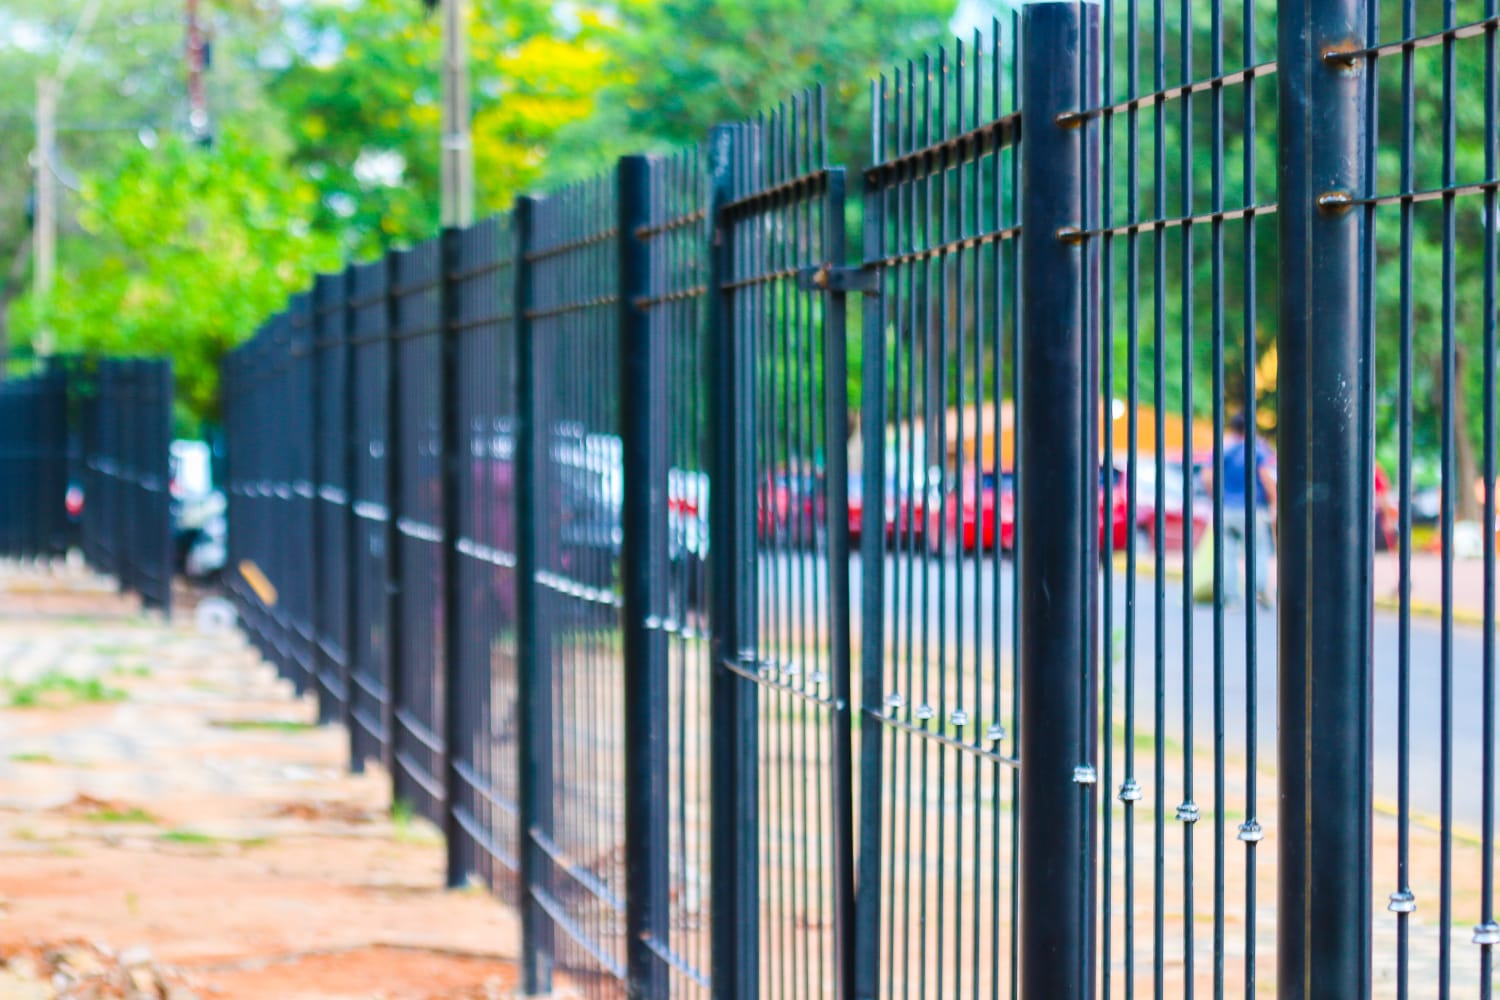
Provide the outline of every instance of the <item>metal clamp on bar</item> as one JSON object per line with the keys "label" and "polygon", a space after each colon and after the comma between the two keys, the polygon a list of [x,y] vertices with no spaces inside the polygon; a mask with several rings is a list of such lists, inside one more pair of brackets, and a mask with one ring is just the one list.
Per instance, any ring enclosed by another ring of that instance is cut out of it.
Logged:
{"label": "metal clamp on bar", "polygon": [[841,266],[825,263],[820,265],[798,268],[797,273],[797,288],[803,291],[830,291],[843,294],[853,293],[879,295],[879,270],[874,268]]}

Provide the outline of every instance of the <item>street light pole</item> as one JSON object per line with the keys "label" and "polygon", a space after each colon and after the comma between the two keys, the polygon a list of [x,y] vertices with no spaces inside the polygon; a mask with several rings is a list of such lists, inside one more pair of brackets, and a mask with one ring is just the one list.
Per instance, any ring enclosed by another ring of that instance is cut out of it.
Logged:
{"label": "street light pole", "polygon": [[441,220],[444,227],[462,227],[473,223],[474,188],[467,64],[467,42],[464,17],[464,0],[443,0],[443,73],[442,159],[441,166],[442,188]]}

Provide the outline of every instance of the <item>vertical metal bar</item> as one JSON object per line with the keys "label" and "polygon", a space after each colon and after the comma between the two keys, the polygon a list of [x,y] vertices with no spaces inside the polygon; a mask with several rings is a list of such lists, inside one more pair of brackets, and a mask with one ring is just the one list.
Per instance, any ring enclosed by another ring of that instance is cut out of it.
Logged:
{"label": "vertical metal bar", "polygon": [[1091,978],[1093,850],[1088,833],[1096,783],[1089,755],[1096,708],[1094,693],[1084,684],[1097,625],[1094,611],[1095,569],[1090,558],[1094,533],[1077,527],[1094,521],[1098,502],[1089,421],[1097,419],[1097,391],[1087,380],[1098,345],[1085,320],[1098,313],[1085,302],[1099,293],[1089,259],[1094,244],[1077,238],[1085,209],[1085,166],[1097,168],[1097,131],[1092,124],[1061,125],[1058,116],[1097,104],[1097,73],[1065,61],[1097,57],[1101,11],[1095,3],[1050,2],[1025,6],[1022,15],[1024,46],[1021,68],[1022,315],[1019,335],[1024,342],[1019,378],[1027,387],[1018,419],[1019,464],[1029,471],[1020,484],[1018,579],[1028,626],[1020,635],[1021,747],[1019,822],[1023,864],[1020,892],[1021,997],[1026,1000],[1087,995]]}
{"label": "vertical metal bar", "polygon": [[[827,636],[834,708],[831,717],[832,850],[834,861],[832,879],[837,997],[846,1000],[854,995],[856,925],[854,854],[851,655],[849,556],[846,321],[848,296],[842,290],[823,290],[823,412],[825,456],[828,611]],[[845,207],[846,176],[843,167],[828,169],[828,188],[821,214],[823,248],[826,260],[837,268],[846,264]]]}
{"label": "vertical metal bar", "polygon": [[670,764],[667,704],[670,698],[667,635],[661,626],[668,613],[667,508],[667,379],[665,343],[654,335],[647,307],[641,302],[651,292],[650,249],[638,231],[651,222],[652,159],[638,155],[621,158],[617,167],[618,264],[619,282],[618,367],[623,488],[621,558],[625,792],[627,991],[631,998],[666,998],[670,984],[666,965],[655,956],[651,945],[666,946],[669,914],[668,882],[670,805],[667,786]]}
{"label": "vertical metal bar", "polygon": [[470,745],[474,735],[464,731],[462,671],[465,630],[474,626],[464,612],[470,605],[458,587],[460,521],[461,463],[467,459],[460,407],[459,332],[456,326],[459,307],[456,275],[460,272],[463,229],[448,227],[441,231],[439,250],[439,330],[440,372],[438,408],[441,432],[441,511],[443,602],[443,760],[442,779],[445,799],[442,804],[447,857],[446,883],[449,888],[461,888],[470,873],[473,854],[464,848],[469,839],[458,820],[460,779],[457,766],[462,757],[459,747]]}
{"label": "vertical metal bar", "polygon": [[1365,61],[1336,54],[1360,44],[1367,0],[1283,0],[1278,4],[1279,44],[1280,323],[1279,472],[1282,511],[1279,628],[1279,786],[1281,827],[1278,923],[1278,995],[1289,1000],[1327,996],[1360,997],[1370,993],[1371,718],[1368,583],[1368,471],[1362,457],[1370,423],[1362,386],[1361,319],[1360,264],[1362,214],[1348,208],[1362,182]]}
{"label": "vertical metal bar", "polygon": [[518,197],[513,214],[515,292],[513,309],[517,372],[516,438],[516,501],[518,726],[521,854],[523,986],[528,995],[546,994],[551,991],[553,959],[550,922],[536,894],[547,891],[550,862],[532,831],[551,836],[553,791],[551,652],[543,624],[536,578],[539,568],[539,536],[546,509],[546,498],[539,495],[546,455],[536,442],[547,429],[538,426],[536,383],[538,372],[537,346],[532,338],[533,264],[530,258],[535,214],[540,198]]}
{"label": "vertical metal bar", "polygon": [[[859,845],[855,905],[853,996],[860,1000],[872,1000],[876,996],[880,971],[881,825],[885,780],[883,765],[884,728],[878,714],[883,701],[882,680],[886,654],[883,622],[885,610],[885,491],[886,359],[885,302],[880,295],[869,295],[863,299],[861,440],[863,445],[861,553],[861,652],[860,773],[858,816]],[[881,256],[884,239],[886,188],[866,186],[864,202],[864,257],[867,266]],[[872,86],[872,160],[880,162],[883,158],[885,79]]]}
{"label": "vertical metal bar", "polygon": [[356,631],[368,631],[368,625],[361,612],[360,587],[355,584],[361,575],[359,554],[363,543],[363,533],[354,511],[357,495],[358,457],[365,445],[355,437],[360,431],[358,404],[360,396],[357,361],[360,348],[353,344],[355,332],[355,264],[345,268],[340,286],[343,298],[339,308],[343,311],[342,327],[344,342],[341,347],[345,355],[341,437],[344,445],[344,531],[345,537],[344,592],[346,613],[345,650],[342,679],[346,695],[342,711],[342,720],[349,742],[351,773],[363,773],[365,764],[358,733],[361,725],[355,717],[354,708],[357,696],[355,675],[363,641],[355,642]]}
{"label": "vertical metal bar", "polygon": [[712,657],[711,707],[713,792],[711,877],[713,886],[712,977],[718,1000],[749,1000],[759,995],[759,894],[756,856],[758,748],[755,693],[724,665],[737,659],[746,638],[741,636],[742,587],[755,578],[744,563],[749,538],[739,506],[754,489],[753,478],[741,464],[738,445],[744,426],[755,426],[748,399],[740,399],[745,384],[743,368],[750,360],[734,326],[734,292],[724,287],[734,274],[733,228],[723,209],[735,193],[733,167],[745,138],[738,127],[722,125],[712,128],[709,139],[711,252],[705,371],[709,384],[709,464],[713,495],[710,510]]}

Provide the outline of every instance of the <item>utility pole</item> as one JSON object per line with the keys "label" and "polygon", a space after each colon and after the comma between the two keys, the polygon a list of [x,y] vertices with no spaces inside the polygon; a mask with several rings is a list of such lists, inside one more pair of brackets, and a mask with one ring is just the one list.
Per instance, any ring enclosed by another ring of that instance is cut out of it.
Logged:
{"label": "utility pole", "polygon": [[472,224],[474,209],[474,187],[467,63],[467,39],[464,16],[464,0],[442,0],[443,16],[443,80],[441,221],[444,227],[462,227]]}
{"label": "utility pole", "polygon": [[[45,303],[52,287],[56,261],[57,220],[55,157],[56,145],[56,110],[59,81],[53,76],[41,76],[37,82],[37,146],[35,154],[35,191],[33,293],[37,303]],[[46,310],[42,308],[43,321],[35,336],[34,350],[39,356],[52,354],[52,336],[46,322]]]}
{"label": "utility pole", "polygon": [[212,142],[204,79],[204,73],[207,66],[207,45],[199,19],[199,0],[186,0],[186,52],[189,104],[189,125],[192,138],[201,145],[207,146]]}
{"label": "utility pole", "polygon": [[[89,0],[59,60],[55,75],[39,77],[37,84],[37,132],[34,234],[33,239],[33,293],[39,303],[44,302],[51,291],[56,264],[58,217],[56,190],[57,171],[56,120],[57,103],[63,83],[71,73],[101,7],[101,0]],[[40,356],[50,355],[54,347],[52,333],[46,322],[46,310],[43,306],[43,319],[34,339],[34,352]]]}

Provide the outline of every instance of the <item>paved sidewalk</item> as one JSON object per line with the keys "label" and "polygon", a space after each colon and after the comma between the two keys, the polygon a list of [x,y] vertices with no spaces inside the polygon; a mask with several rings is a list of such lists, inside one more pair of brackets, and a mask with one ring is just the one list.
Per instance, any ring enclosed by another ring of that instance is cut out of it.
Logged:
{"label": "paved sidewalk", "polygon": [[346,734],[339,728],[317,728],[313,702],[298,699],[235,633],[199,634],[188,610],[170,624],[141,616],[106,583],[79,571],[40,573],[0,563],[0,1000],[25,997],[464,998],[512,996],[519,934],[511,913],[480,891],[443,892],[443,851],[437,831],[419,820],[390,817],[388,781],[378,768],[358,777],[347,774]]}

